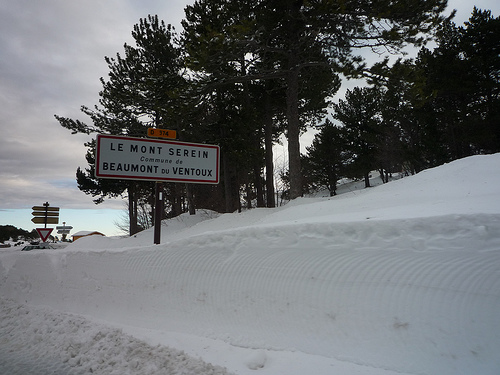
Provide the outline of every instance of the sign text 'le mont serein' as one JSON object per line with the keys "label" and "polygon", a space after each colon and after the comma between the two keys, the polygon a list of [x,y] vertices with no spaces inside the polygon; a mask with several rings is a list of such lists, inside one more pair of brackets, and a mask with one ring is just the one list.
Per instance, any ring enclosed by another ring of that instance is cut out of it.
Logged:
{"label": "sign text 'le mont serein'", "polygon": [[175,141],[159,140],[108,135],[97,135],[96,158],[96,168],[95,177],[100,178],[107,178],[177,182],[215,184],[219,183],[219,146]]}

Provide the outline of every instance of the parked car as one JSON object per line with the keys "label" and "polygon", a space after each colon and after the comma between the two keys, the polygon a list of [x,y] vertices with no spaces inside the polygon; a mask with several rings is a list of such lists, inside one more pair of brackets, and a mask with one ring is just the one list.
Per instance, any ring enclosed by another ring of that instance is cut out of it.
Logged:
{"label": "parked car", "polygon": [[23,251],[29,251],[37,249],[54,249],[55,247],[49,244],[41,243],[42,244],[33,245],[29,245],[25,246],[20,250]]}

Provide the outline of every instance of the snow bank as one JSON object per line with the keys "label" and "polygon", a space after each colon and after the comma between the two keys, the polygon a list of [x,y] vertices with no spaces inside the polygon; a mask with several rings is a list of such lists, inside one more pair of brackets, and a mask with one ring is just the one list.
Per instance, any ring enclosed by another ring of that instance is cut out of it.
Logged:
{"label": "snow bank", "polygon": [[192,358],[181,351],[160,346],[153,347],[131,336],[124,334],[121,330],[112,328],[86,320],[81,317],[41,308],[28,307],[5,300],[0,300],[0,330],[2,342],[10,345],[0,345],[0,370],[2,374],[16,375],[65,374],[102,374],[117,375],[136,374],[153,375],[168,374],[203,375],[207,374],[218,375],[228,374],[225,369],[205,363],[201,360]]}
{"label": "snow bank", "polygon": [[[347,374],[388,374],[394,372],[413,374],[498,374],[500,370],[500,228],[499,177],[492,173],[500,163],[500,154],[465,159],[389,184],[333,198],[300,200],[278,210],[262,209],[205,220],[183,217],[182,222],[195,221],[180,228],[173,222],[164,227],[162,245],[152,245],[152,231],[146,231],[130,239],[91,238],[78,240],[63,251],[5,252],[0,255],[0,290],[3,296],[30,306],[46,306],[58,311],[83,315],[119,327],[154,344],[169,344],[240,374],[259,372],[263,374],[299,374],[295,362],[279,361],[292,353],[309,365],[308,373],[330,374],[333,366]],[[222,348],[239,360],[233,361],[216,352]],[[245,355],[234,354],[233,348],[248,348]],[[185,337],[197,338],[204,343],[203,349],[192,340]],[[348,369],[340,364],[356,366]]]}

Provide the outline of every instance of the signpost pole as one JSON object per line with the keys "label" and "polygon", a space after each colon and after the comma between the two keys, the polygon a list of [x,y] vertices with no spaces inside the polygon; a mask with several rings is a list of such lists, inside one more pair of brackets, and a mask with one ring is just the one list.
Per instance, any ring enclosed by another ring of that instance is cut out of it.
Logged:
{"label": "signpost pole", "polygon": [[154,244],[160,244],[161,240],[161,224],[163,209],[163,184],[160,182],[156,182],[155,187],[155,207],[154,230]]}
{"label": "signpost pole", "polygon": [[47,202],[42,205],[45,207],[45,214],[44,219],[45,217],[44,224],[44,228],[47,228],[47,224],[48,212],[49,203]]}

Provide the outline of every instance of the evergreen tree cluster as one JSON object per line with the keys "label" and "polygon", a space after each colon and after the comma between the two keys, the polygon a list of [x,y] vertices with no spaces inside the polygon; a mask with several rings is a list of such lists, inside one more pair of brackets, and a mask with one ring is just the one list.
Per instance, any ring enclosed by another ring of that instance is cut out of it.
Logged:
{"label": "evergreen tree cluster", "polygon": [[18,228],[12,225],[0,225],[0,242],[4,242],[10,240],[16,241],[20,239],[27,240],[39,238],[39,236],[35,229],[29,232],[21,228]]}
{"label": "evergreen tree cluster", "polygon": [[378,169],[385,183],[390,173],[413,173],[467,156],[500,152],[500,18],[492,17],[491,12],[474,9],[470,18],[461,28],[450,21],[443,22],[438,30],[435,50],[421,48],[416,59],[399,60],[391,66],[381,63],[371,69],[369,78],[370,86],[346,91],[346,97],[333,106],[333,122],[329,119],[322,125],[311,146],[306,157],[308,188],[327,188],[331,195],[335,194],[337,179],[344,177],[365,179],[365,185],[369,186],[368,173]]}
{"label": "evergreen tree cluster", "polygon": [[[416,62],[401,61],[390,68],[386,62],[369,67],[357,51],[397,52],[409,44],[420,47],[440,30],[439,38],[448,41],[447,32],[464,33],[441,14],[447,5],[447,0],[336,1],[324,0],[198,0],[186,7],[180,35],[156,16],[144,17],[132,30],[135,45],[124,44],[124,53],[105,58],[109,68],[108,78],[101,78],[102,87],[98,104],[91,108],[83,105],[82,112],[90,118],[91,123],[55,115],[60,124],[75,133],[93,134],[97,133],[145,137],[148,127],[177,130],[178,140],[219,145],[221,150],[221,184],[215,185],[163,183],[166,200],[165,217],[172,217],[195,207],[230,212],[246,207],[274,207],[276,203],[273,145],[284,135],[288,144],[288,197],[293,199],[303,194],[304,183],[325,184],[333,193],[337,178],[362,175],[373,165],[391,170],[399,163],[411,163],[415,171],[445,158],[446,153],[494,151],[495,144],[467,148],[457,143],[446,147],[430,135],[438,126],[426,106],[430,106],[444,123],[448,120],[443,136],[460,130],[457,121],[451,123],[444,110],[456,100],[441,90],[442,76],[437,72],[433,81],[428,71],[439,63],[437,54],[424,49]],[[154,186],[148,182],[96,179],[94,175],[95,163],[95,141],[86,143],[88,168],[77,168],[77,186],[100,204],[105,198],[128,196],[129,232],[133,234],[152,223],[146,213],[154,210]],[[486,87],[476,84],[483,89],[469,106],[485,127],[495,128],[495,116],[481,111],[495,104],[498,86]],[[344,100],[335,105],[331,99],[340,87],[342,77],[368,77],[372,87],[350,91]],[[302,132],[323,122],[332,109],[336,123],[326,122],[306,157],[300,154],[299,136]],[[456,59],[475,65],[484,82],[488,81],[488,69],[495,61],[480,66],[473,63],[475,50],[462,51],[462,40]],[[432,149],[432,142],[439,143],[439,152]]]}

